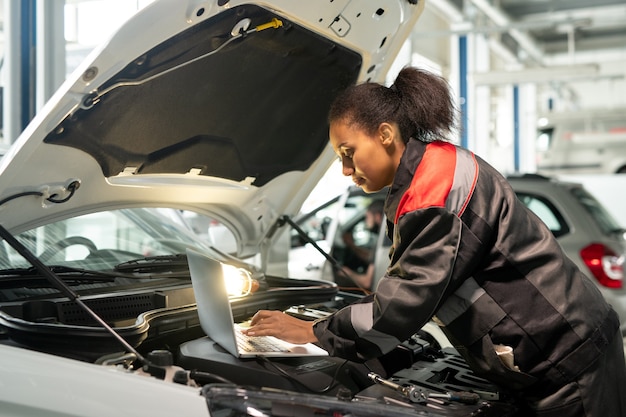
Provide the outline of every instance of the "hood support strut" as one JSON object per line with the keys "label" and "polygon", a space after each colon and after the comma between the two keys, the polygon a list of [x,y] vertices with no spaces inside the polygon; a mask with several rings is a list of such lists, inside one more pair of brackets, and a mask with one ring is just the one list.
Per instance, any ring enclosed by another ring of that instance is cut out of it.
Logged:
{"label": "hood support strut", "polygon": [[[350,276],[345,272],[342,265],[333,257],[321,248],[314,240],[309,237],[307,233],[303,230],[288,216],[284,215],[285,216],[280,217],[278,221],[280,227],[286,223],[296,230],[299,235],[308,243],[309,243],[328,260],[331,264],[334,270],[335,270],[354,282]],[[365,294],[370,293],[367,289],[361,287],[355,281],[355,283]]]}

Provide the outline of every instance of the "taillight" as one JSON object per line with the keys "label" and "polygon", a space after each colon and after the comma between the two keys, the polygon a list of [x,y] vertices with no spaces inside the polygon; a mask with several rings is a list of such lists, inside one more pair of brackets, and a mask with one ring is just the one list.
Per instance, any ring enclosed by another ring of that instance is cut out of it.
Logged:
{"label": "taillight", "polygon": [[609,248],[602,244],[594,243],[582,249],[580,253],[582,259],[598,282],[603,286],[610,288],[622,288],[624,275],[624,255],[619,256]]}

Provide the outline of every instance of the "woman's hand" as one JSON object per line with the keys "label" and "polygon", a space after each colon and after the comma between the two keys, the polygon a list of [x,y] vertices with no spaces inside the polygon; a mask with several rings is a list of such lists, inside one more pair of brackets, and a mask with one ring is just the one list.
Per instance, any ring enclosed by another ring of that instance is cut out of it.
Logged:
{"label": "woman's hand", "polygon": [[251,336],[273,336],[291,343],[300,344],[309,343],[313,343],[318,341],[313,332],[313,322],[298,319],[280,311],[259,310],[253,317],[250,323],[250,327],[244,330],[244,333]]}

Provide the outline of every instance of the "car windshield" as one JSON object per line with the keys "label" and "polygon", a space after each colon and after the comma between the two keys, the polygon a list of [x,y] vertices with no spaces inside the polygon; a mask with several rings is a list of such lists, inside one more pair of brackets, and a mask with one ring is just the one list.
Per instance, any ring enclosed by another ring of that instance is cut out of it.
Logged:
{"label": "car windshield", "polygon": [[[180,211],[172,209],[134,208],[93,213],[70,218],[25,231],[15,236],[18,241],[55,273],[63,275],[63,279],[76,285],[108,285],[117,280],[118,285],[126,278],[137,282],[160,277],[188,278],[187,265],[184,255],[187,248],[212,252],[211,247],[186,226],[182,220]],[[30,287],[42,287],[46,283],[38,270],[4,239],[0,244],[0,283],[3,288],[15,288],[22,285]],[[131,276],[137,272],[140,276]]]}
{"label": "car windshield", "polygon": [[621,232],[623,230],[616,220],[609,213],[591,194],[581,187],[573,187],[571,190],[572,195],[577,199],[598,225],[604,234],[613,234]]}
{"label": "car windshield", "polygon": [[[92,271],[112,270],[121,263],[151,257],[161,257],[185,253],[187,246],[205,250],[209,247],[181,222],[176,219],[180,212],[172,209],[134,208],[99,212],[66,219],[23,232],[14,237],[39,258],[44,264],[84,269]],[[4,239],[0,245],[0,270],[31,268],[31,264],[15,250]]]}

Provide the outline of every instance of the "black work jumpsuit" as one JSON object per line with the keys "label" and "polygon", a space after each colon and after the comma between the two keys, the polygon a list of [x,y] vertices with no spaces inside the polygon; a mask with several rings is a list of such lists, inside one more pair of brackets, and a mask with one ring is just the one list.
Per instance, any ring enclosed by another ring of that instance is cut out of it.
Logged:
{"label": "black work jumpsuit", "polygon": [[[411,336],[432,318],[439,324],[476,374],[517,393],[531,410],[528,415],[589,416],[626,416],[626,369],[617,315],[595,286],[564,253],[548,228],[520,202],[504,177],[488,164],[467,150],[445,142],[426,143],[410,139],[387,197],[385,209],[388,220],[388,233],[393,242],[389,266],[375,293],[315,324],[314,331],[321,344],[332,355],[360,361],[380,356]],[[495,353],[496,345],[513,347],[514,368],[506,366]]]}

